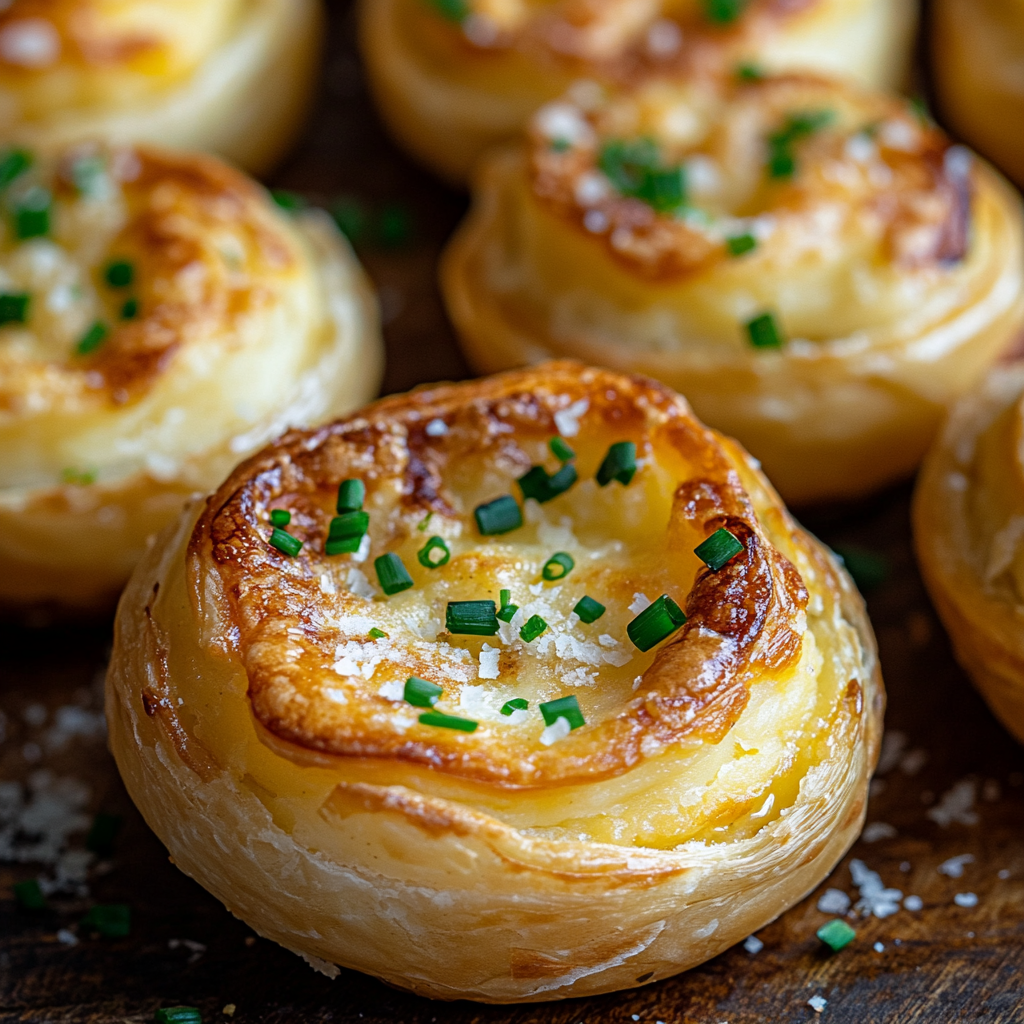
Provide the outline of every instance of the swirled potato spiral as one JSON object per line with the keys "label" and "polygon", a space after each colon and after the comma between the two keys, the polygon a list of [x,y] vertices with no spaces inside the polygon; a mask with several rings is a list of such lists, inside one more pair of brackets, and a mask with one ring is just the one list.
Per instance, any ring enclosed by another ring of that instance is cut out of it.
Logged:
{"label": "swirled potato spiral", "polygon": [[0,11],[0,137],[33,146],[56,147],[84,139],[103,138],[120,143],[148,143],[213,151],[253,171],[265,171],[282,155],[298,133],[318,66],[322,13],[319,0],[11,0]]}
{"label": "swirled potato spiral", "polygon": [[652,375],[683,392],[703,421],[737,438],[759,460],[786,501],[801,503],[858,496],[910,474],[919,463],[948,403],[975,383],[1020,331],[1024,316],[1021,201],[1004,180],[900,100],[803,75],[711,86],[666,82],[585,104],[566,99],[538,111],[525,144],[488,157],[480,173],[473,209],[446,254],[442,277],[448,306],[472,365],[484,373],[558,355]]}
{"label": "swirled potato spiral", "polygon": [[1024,187],[1024,72],[1024,0],[973,0],[969,4],[952,0],[938,0],[934,5],[932,47],[932,72],[942,112],[956,132],[990,159],[1020,186]]}
{"label": "swirled potato spiral", "polygon": [[537,107],[560,96],[573,81],[631,84],[666,76],[698,78],[734,72],[814,70],[877,87],[896,87],[905,80],[916,17],[916,0],[659,0],[361,0],[362,49],[378,105],[395,135],[416,157],[450,180],[464,183],[479,155],[492,145],[517,135]]}
{"label": "swirled potato spiral", "polygon": [[0,605],[9,606],[52,604],[88,611],[110,606],[152,534],[176,517],[188,495],[213,487],[239,460],[290,425],[305,425],[350,410],[376,394],[382,357],[375,303],[351,250],[325,214],[311,212],[290,218],[251,179],[211,157],[137,147],[82,145],[52,155],[15,148],[0,153]]}
{"label": "swirled potato spiral", "polygon": [[120,605],[106,699],[112,748],[129,792],[179,865],[253,927],[331,974],[340,963],[432,997],[512,1002],[586,995],[663,978],[707,959],[772,919],[825,876],[859,831],[880,734],[884,698],[871,629],[856,590],[825,548],[797,525],[740,446],[699,425],[683,400],[655,382],[565,362],[385,399],[331,426],[289,433],[244,463],[145,555]]}
{"label": "swirled potato spiral", "polygon": [[1024,641],[1020,627],[1024,595],[1024,366],[998,368],[977,390],[958,403],[924,464],[914,499],[915,543],[921,570],[934,604],[952,640],[958,660],[1006,728],[1024,743]]}

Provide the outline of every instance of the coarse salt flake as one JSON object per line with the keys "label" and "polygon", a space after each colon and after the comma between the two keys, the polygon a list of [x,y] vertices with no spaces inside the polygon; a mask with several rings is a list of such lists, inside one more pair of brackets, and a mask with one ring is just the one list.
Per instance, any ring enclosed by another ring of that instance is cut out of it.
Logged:
{"label": "coarse salt flake", "polygon": [[540,737],[540,741],[544,746],[549,746],[569,735],[572,730],[569,721],[564,716],[559,716],[553,723],[544,729]]}

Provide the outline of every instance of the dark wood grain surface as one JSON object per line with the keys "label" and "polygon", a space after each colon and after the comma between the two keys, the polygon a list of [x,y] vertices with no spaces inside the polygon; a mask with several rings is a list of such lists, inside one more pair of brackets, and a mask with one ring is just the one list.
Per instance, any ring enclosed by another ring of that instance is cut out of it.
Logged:
{"label": "dark wood grain surface", "polygon": [[[0,1022],[146,1022],[157,1007],[184,1003],[201,1007],[205,1021],[370,1024],[457,1022],[581,1024],[708,1024],[819,1020],[808,1000],[817,995],[828,1001],[819,1018],[837,1024],[949,1022],[1024,1024],[1024,756],[970,688],[926,599],[913,563],[908,526],[909,486],[855,508],[803,515],[806,524],[833,546],[856,547],[884,558],[888,574],[868,595],[889,694],[889,766],[874,782],[868,821],[874,826],[815,893],[758,934],[764,948],[754,955],[738,946],[697,969],[656,985],[598,998],[515,1008],[435,1003],[392,990],[370,978],[346,971],[332,982],[283,949],[257,938],[202,889],[178,872],[128,800],[101,737],[82,735],[55,749],[53,723],[61,706],[97,713],[110,628],[29,630],[0,626],[0,802],[3,782],[40,783],[39,771],[81,780],[90,787],[84,810],[123,816],[113,856],[92,863],[84,890],[51,896],[49,910],[30,912],[16,906],[13,884],[54,871],[37,863],[0,863]],[[369,105],[354,48],[351,12],[343,2],[334,6],[320,101],[303,143],[273,182],[326,205],[343,196],[366,214],[358,251],[382,295],[388,353],[387,392],[466,373],[434,284],[437,253],[466,204],[404,159],[388,142]],[[852,919],[858,938],[840,954],[828,955],[814,933],[831,916],[817,910],[817,899],[830,886],[857,898],[849,864],[855,858],[879,873],[885,885],[921,898],[922,909]],[[79,923],[93,902],[130,904],[133,928],[126,938],[101,938]],[[977,798],[946,826],[928,814],[957,785]],[[939,865],[962,854],[973,857],[954,878]],[[78,831],[69,845],[81,849],[85,837]]]}

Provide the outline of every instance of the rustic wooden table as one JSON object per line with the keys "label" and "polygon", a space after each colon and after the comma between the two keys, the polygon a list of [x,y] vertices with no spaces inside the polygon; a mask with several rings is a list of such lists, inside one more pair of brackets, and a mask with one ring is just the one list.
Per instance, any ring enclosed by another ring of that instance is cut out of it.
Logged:
{"label": "rustic wooden table", "polygon": [[[111,856],[83,864],[84,830],[71,831],[68,855],[57,865],[33,861],[0,863],[0,1023],[147,1021],[161,1004],[200,1006],[206,1021],[368,1024],[642,1022],[672,1024],[747,1024],[817,1020],[812,996],[826,999],[820,1018],[838,1024],[949,1022],[1024,1023],[1024,753],[995,722],[958,668],[921,586],[911,555],[908,521],[909,488],[900,488],[856,509],[803,516],[808,525],[833,546],[859,547],[885,560],[868,596],[889,694],[886,754],[873,786],[866,834],[817,891],[758,935],[764,947],[754,954],[740,945],[691,972],[649,987],[588,1000],[508,1008],[434,1003],[393,990],[351,971],[330,982],[283,949],[257,938],[208,894],[176,870],[128,801],[100,733],[101,683],[110,630],[0,628],[0,852],[29,845],[33,836],[10,831],[17,807],[34,791],[36,813],[46,815],[48,794],[57,794],[54,813],[69,824],[68,807],[80,804],[84,825],[95,811],[118,815],[125,821]],[[344,195],[350,222],[365,221],[357,248],[381,293],[389,358],[385,391],[467,374],[441,307],[433,273],[439,249],[466,204],[408,162],[389,144],[372,112],[355,53],[349,5],[334,7],[321,98],[303,143],[274,181],[326,205]],[[839,954],[827,955],[813,933],[830,916],[816,907],[828,887],[859,899],[850,868],[855,859],[910,901],[901,906],[895,894],[872,895],[872,878],[858,880],[876,914],[855,911],[856,940]],[[93,902],[129,904],[133,927],[125,938],[101,938],[79,922]],[[15,904],[13,884],[35,877],[63,882],[45,910],[29,912]]]}

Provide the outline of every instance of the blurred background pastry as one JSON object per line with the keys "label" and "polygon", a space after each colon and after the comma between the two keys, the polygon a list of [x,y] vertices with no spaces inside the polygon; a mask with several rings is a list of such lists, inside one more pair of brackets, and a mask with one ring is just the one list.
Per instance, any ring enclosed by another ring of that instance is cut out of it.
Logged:
{"label": "blurred background pastry", "polygon": [[448,307],[472,366],[484,373],[557,355],[650,374],[683,393],[703,420],[744,443],[788,501],[802,503],[859,496],[914,472],[950,402],[974,384],[1015,338],[1024,322],[1021,198],[1002,178],[903,100],[803,74],[712,82],[653,81],[639,89],[581,97],[573,94],[537,112],[524,142],[484,160],[470,214],[446,252],[441,271]]}
{"label": "blurred background pastry", "polygon": [[534,109],[562,94],[575,79],[624,85],[667,74],[694,78],[734,71],[812,69],[876,87],[897,87],[906,81],[916,19],[916,0],[807,0],[794,4],[771,0],[519,0],[361,0],[362,51],[379,109],[395,136],[420,160],[449,180],[463,183],[477,157],[490,145],[517,135]]}
{"label": "blurred background pastry", "polygon": [[951,129],[999,167],[1020,186],[1024,187],[1024,0],[934,0],[932,16],[932,73],[941,113]]}
{"label": "blurred background pastry", "polygon": [[512,1003],[583,996],[656,981],[705,961],[775,918],[827,875],[861,829],[880,737],[884,697],[873,635],[858,593],[828,551],[793,520],[742,448],[698,424],[684,401],[657,383],[564,362],[388,398],[343,421],[283,436],[237,468],[206,502],[198,502],[147,552],[120,604],[106,692],[111,746],[129,792],[178,865],[259,933],[292,949],[329,976],[345,965],[428,996]]}
{"label": "blurred background pastry", "polygon": [[924,465],[914,499],[914,537],[920,568],[933,602],[954,645],[957,659],[1006,728],[1024,743],[1024,640],[1020,627],[1024,591],[1024,366],[1001,367],[956,406]]}
{"label": "blurred background pastry", "polygon": [[213,151],[253,172],[266,171],[282,156],[301,130],[319,65],[323,20],[320,0],[11,0],[0,12],[0,140],[16,139],[29,146],[59,146],[82,139],[107,138],[119,143],[149,142],[169,146]]}
{"label": "blurred background pastry", "polygon": [[310,423],[349,410],[376,394],[383,362],[375,302],[348,245],[324,213],[286,214],[254,181],[212,157],[156,149],[82,144],[52,154],[13,147],[0,152],[0,208],[4,224],[0,253],[0,604],[21,606],[50,603],[84,610],[110,606],[152,534],[176,516],[189,494],[212,487],[237,461],[289,425]]}

